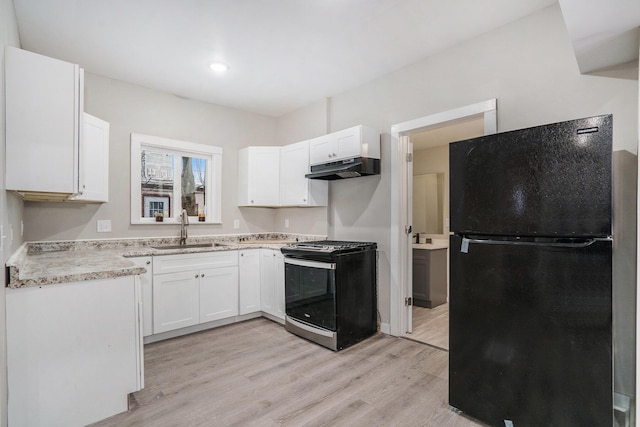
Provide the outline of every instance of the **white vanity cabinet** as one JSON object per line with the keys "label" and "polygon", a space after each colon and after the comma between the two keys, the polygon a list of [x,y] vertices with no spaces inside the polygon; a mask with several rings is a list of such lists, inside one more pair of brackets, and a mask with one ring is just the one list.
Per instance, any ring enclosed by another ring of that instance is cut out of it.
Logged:
{"label": "white vanity cabinet", "polygon": [[62,201],[73,200],[85,202],[107,202],[108,192],[108,123],[89,117],[85,117],[83,112],[84,80],[83,70],[77,65],[13,47],[5,47],[6,150],[6,189],[14,191],[26,200],[43,201]]}
{"label": "white vanity cabinet", "polygon": [[309,159],[311,165],[317,165],[357,157],[380,158],[380,136],[378,131],[366,126],[361,125],[335,132],[330,134],[315,138],[309,141],[310,149]]}
{"label": "white vanity cabinet", "polygon": [[261,306],[262,311],[279,319],[284,320],[285,310],[284,267],[284,258],[279,250],[265,249],[260,249],[260,276]]}
{"label": "white vanity cabinet", "polygon": [[239,250],[239,314],[242,315],[261,311],[261,287],[260,264],[260,249]]}
{"label": "white vanity cabinet", "polygon": [[328,202],[328,182],[323,180],[311,180],[304,177],[309,171],[309,140],[296,143],[281,147],[280,152],[280,206],[327,206]]}
{"label": "white vanity cabinet", "polygon": [[151,256],[137,257],[128,258],[137,265],[146,268],[146,273],[139,275],[141,291],[142,311],[142,316],[143,336],[148,336],[153,334],[153,274],[152,265],[153,259]]}
{"label": "white vanity cabinet", "polygon": [[222,251],[187,254],[156,256],[153,262],[153,334],[165,332],[231,316],[238,315],[238,256],[237,251]]}
{"label": "white vanity cabinet", "polygon": [[238,155],[238,206],[270,207],[279,206],[280,202],[280,147],[266,146],[259,146],[255,147],[249,147],[239,150]]}
{"label": "white vanity cabinet", "polygon": [[6,289],[8,401],[8,424],[12,426],[76,426],[89,424],[128,410],[128,394],[143,388],[143,353],[139,310],[140,306],[139,289],[135,276],[122,277],[12,289]]}

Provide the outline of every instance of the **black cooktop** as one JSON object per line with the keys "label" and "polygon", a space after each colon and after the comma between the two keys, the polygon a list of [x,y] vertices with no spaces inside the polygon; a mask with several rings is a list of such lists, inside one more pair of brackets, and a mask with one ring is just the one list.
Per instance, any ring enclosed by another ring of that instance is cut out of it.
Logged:
{"label": "black cooktop", "polygon": [[320,241],[313,241],[297,242],[286,246],[281,249],[282,253],[286,256],[304,256],[305,254],[322,253],[335,255],[368,250],[375,250],[378,245],[374,242],[346,241],[328,240],[322,240]]}

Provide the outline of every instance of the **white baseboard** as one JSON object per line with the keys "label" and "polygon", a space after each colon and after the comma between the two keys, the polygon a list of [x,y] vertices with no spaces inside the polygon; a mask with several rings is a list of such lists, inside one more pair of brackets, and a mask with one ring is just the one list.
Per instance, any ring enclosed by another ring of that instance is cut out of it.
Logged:
{"label": "white baseboard", "polygon": [[381,323],[380,326],[380,332],[384,333],[385,334],[390,335],[390,324],[388,323]]}

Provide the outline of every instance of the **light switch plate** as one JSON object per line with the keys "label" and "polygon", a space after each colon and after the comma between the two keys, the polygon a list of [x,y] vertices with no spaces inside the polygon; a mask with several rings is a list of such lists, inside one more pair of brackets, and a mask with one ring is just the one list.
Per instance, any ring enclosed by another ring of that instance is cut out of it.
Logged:
{"label": "light switch plate", "polygon": [[101,233],[102,232],[111,232],[112,230],[111,220],[97,220],[97,232]]}
{"label": "light switch plate", "polygon": [[239,229],[240,227],[240,221],[237,219],[235,219],[233,225],[234,229]]}

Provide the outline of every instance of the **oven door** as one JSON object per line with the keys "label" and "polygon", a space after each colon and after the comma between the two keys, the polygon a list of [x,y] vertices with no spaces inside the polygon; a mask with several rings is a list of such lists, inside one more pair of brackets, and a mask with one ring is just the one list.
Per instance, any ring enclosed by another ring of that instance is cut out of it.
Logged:
{"label": "oven door", "polygon": [[336,286],[335,263],[289,258],[285,257],[285,300],[287,316],[312,325],[332,331],[336,331],[336,307],[335,292]]}

